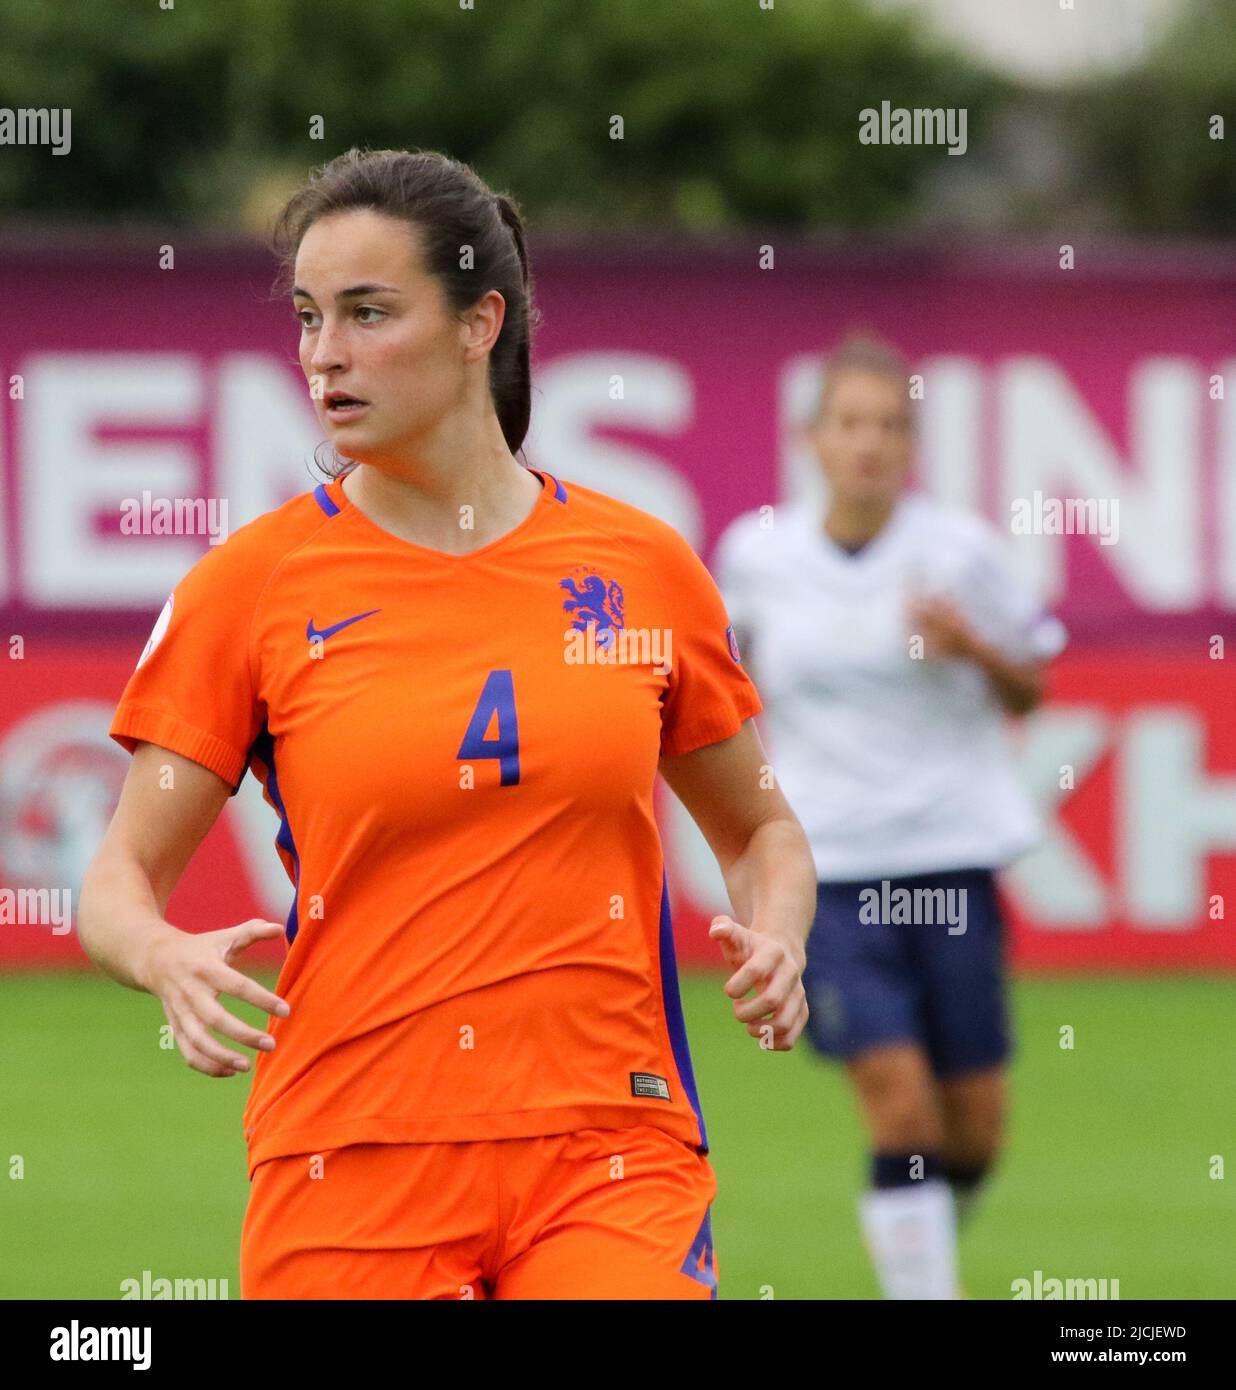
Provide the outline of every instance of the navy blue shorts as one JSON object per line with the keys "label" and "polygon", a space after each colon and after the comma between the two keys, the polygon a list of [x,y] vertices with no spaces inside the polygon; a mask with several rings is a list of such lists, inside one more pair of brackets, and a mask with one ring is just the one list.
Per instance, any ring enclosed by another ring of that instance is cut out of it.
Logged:
{"label": "navy blue shorts", "polygon": [[993,871],[980,869],[931,873],[895,879],[817,884],[817,911],[808,941],[804,984],[810,1010],[806,1033],[817,1050],[833,1058],[850,1059],[870,1048],[896,1043],[918,1043],[928,1055],[935,1075],[945,1077],[1004,1063],[1011,1051],[1005,988],[1005,930]]}

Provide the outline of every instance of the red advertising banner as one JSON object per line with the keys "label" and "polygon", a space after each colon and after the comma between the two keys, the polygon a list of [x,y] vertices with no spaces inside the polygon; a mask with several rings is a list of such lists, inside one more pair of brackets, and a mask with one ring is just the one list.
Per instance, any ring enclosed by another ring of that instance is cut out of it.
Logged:
{"label": "red advertising banner", "polygon": [[[1013,959],[1026,967],[1236,968],[1236,933],[1228,914],[1235,910],[1236,844],[1228,828],[1236,797],[1236,668],[1189,653],[1063,657],[1053,672],[1053,700],[1025,724],[1020,741],[1021,769],[1045,817],[1045,841],[1005,877],[1013,917]],[[38,911],[20,915],[9,903],[0,933],[2,961],[83,963],[71,918],[81,878],[106,826],[128,764],[128,755],[106,736],[116,698],[133,664],[134,646],[35,641],[28,648],[0,720],[0,773],[4,890],[44,890]],[[191,931],[221,927],[255,917],[285,921],[293,891],[273,848],[279,820],[249,776],[195,856],[169,903],[168,919]],[[714,961],[706,924],[726,904],[715,864],[672,795],[662,786],[659,813],[666,848],[679,957],[685,961]],[[254,950],[254,959],[278,960],[277,946]]]}

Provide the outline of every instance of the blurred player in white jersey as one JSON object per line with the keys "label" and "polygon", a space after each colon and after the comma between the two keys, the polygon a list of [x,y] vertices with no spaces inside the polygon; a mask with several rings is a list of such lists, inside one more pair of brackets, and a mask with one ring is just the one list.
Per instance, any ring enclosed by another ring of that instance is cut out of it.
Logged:
{"label": "blurred player in white jersey", "polygon": [[817,1050],[846,1063],[871,1143],[870,1185],[860,1201],[860,1219],[881,1287],[889,1298],[957,1298],[956,1225],[998,1152],[1005,1114],[1005,1071],[1010,1045],[1005,985],[1005,932],[993,873],[1034,844],[1040,827],[1014,772],[1006,723],[1043,699],[1045,662],[1064,646],[1064,630],[1011,575],[1000,536],[986,521],[907,490],[914,442],[908,364],[880,339],[854,335],[826,359],[822,392],[807,433],[824,475],[827,499],[739,517],[722,536],[715,568],[739,641],[765,703],[766,735],[778,780],[810,837],[819,883],[804,980],[811,1007],[808,1034]]}

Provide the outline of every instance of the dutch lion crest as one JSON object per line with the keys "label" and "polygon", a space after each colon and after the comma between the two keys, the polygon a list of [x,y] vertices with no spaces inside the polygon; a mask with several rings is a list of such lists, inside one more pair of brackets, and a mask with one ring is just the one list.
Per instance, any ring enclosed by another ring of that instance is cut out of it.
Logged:
{"label": "dutch lion crest", "polygon": [[559,581],[559,587],[567,590],[570,596],[563,603],[563,610],[572,617],[572,628],[585,633],[591,625],[595,627],[595,640],[598,648],[608,649],[613,645],[616,631],[623,627],[623,590],[616,580],[607,581],[595,570],[586,566],[577,566],[570,576]]}

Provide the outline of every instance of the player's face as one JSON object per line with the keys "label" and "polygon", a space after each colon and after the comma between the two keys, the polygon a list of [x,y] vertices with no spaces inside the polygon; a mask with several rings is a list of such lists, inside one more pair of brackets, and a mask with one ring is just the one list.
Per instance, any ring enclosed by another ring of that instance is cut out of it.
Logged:
{"label": "player's face", "polygon": [[833,497],[839,500],[864,505],[891,503],[905,485],[911,466],[912,436],[909,402],[904,385],[893,378],[877,373],[853,369],[842,372],[834,383],[823,416],[815,423],[810,436]]}
{"label": "player's face", "polygon": [[[463,401],[465,387],[464,330],[449,310],[438,282],[423,268],[418,231],[406,222],[369,210],[351,210],[321,217],[304,233],[296,259],[293,305],[301,324],[299,356],[320,422],[341,454],[362,463],[397,457],[406,445],[429,434]],[[332,403],[331,395],[342,391],[362,404]]]}

